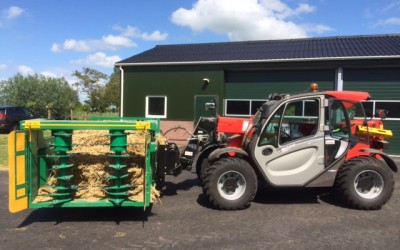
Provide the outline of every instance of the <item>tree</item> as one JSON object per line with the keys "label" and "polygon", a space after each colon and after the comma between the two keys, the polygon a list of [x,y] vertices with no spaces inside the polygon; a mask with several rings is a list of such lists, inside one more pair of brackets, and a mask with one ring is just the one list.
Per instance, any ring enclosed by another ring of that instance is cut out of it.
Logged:
{"label": "tree", "polygon": [[0,103],[4,104],[13,105],[24,106],[29,108],[47,118],[47,107],[50,103],[52,107],[52,119],[66,119],[69,115],[69,104],[74,103],[78,104],[79,102],[78,94],[69,84],[64,78],[60,78],[48,77],[36,74],[34,75],[24,76],[20,74],[16,74],[15,76],[1,82],[2,96],[0,96]]}
{"label": "tree", "polygon": [[103,112],[107,108],[108,104],[105,99],[105,83],[108,78],[107,75],[94,69],[84,67],[81,72],[76,70],[72,75],[79,79],[74,85],[77,89],[87,94],[88,99],[84,101],[89,105],[92,110]]}
{"label": "tree", "polygon": [[105,99],[109,106],[114,106],[118,111],[120,107],[121,89],[120,84],[121,80],[120,75],[120,71],[118,68],[114,68],[114,72],[112,73],[110,77],[110,81],[106,84],[105,95]]}

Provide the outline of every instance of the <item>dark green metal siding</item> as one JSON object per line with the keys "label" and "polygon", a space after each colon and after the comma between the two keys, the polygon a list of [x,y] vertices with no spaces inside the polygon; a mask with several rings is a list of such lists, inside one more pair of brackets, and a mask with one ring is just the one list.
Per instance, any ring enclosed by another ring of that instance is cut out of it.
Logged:
{"label": "dark green metal siding", "polygon": [[[195,68],[188,68],[178,69],[166,67],[162,68],[155,68],[151,70],[140,70],[135,68],[135,71],[128,69],[124,70],[124,112],[123,116],[145,116],[145,102],[146,96],[156,95],[163,96],[167,96],[167,120],[184,120],[189,121],[194,120],[194,95],[213,95],[222,96],[223,92],[223,71],[215,70],[198,70]],[[203,86],[203,78],[210,78],[210,84]]]}
{"label": "dark green metal siding", "polygon": [[[206,103],[217,102],[217,105],[219,105],[219,96],[213,95],[196,95],[195,98],[195,109],[194,113],[195,123],[197,123],[198,119],[201,117],[208,117],[213,116],[215,111],[213,110],[207,110],[205,109],[205,105]],[[218,107],[216,108],[221,108],[219,107]]]}
{"label": "dark green metal siding", "polygon": [[359,69],[345,68],[343,74],[344,90],[366,91],[370,93],[373,99],[378,100],[396,100],[400,99],[400,68],[382,68],[384,69],[375,68]]}
{"label": "dark green metal siding", "polygon": [[265,99],[271,93],[295,93],[307,91],[311,82],[317,82],[321,91],[334,89],[335,71],[333,70],[287,70],[265,71],[230,71],[226,73],[225,99]]}
{"label": "dark green metal siding", "polygon": [[391,139],[387,140],[389,142],[389,146],[388,149],[385,149],[384,152],[389,154],[393,154],[400,155],[400,121],[388,120],[383,120],[385,130],[386,129],[392,130],[393,134],[393,136]]}
{"label": "dark green metal siding", "polygon": [[[344,82],[343,86],[344,90],[366,91],[370,93],[372,100],[400,100],[400,68],[344,68],[343,77]],[[385,150],[386,153],[395,154],[400,154],[400,121],[396,120],[384,120],[384,127],[393,131],[393,137],[387,141],[389,141],[389,149]]]}

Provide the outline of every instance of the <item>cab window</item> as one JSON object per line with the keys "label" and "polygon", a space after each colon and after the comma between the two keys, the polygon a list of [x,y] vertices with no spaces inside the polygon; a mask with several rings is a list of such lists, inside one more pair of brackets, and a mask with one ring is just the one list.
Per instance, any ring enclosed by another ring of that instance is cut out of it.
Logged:
{"label": "cab window", "polygon": [[272,145],[278,148],[278,145],[282,145],[292,141],[306,137],[315,135],[318,131],[319,117],[319,99],[304,99],[290,102],[280,107],[265,126],[260,136],[259,146],[266,145]]}
{"label": "cab window", "polygon": [[285,106],[281,106],[269,121],[264,127],[261,134],[258,145],[261,146],[268,145],[272,145],[276,147],[278,146],[278,136],[279,126],[282,115]]}
{"label": "cab window", "polygon": [[344,101],[338,100],[332,100],[330,110],[329,125],[330,123],[330,133],[333,138],[343,139],[345,138],[349,139],[349,119],[347,111],[345,105],[348,106],[349,110],[353,107],[352,103]]}
{"label": "cab window", "polygon": [[320,107],[318,99],[308,99],[304,100],[300,100],[291,102],[286,105],[285,111],[282,120],[280,129],[279,140],[279,144],[284,144],[291,141],[305,137],[311,136],[316,134],[318,127],[319,107]]}

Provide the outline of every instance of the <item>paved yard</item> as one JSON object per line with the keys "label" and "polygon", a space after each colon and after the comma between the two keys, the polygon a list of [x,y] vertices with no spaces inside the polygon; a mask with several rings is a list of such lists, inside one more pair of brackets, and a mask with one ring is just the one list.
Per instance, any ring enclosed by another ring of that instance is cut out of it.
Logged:
{"label": "paved yard", "polygon": [[400,173],[396,174],[396,189],[391,201],[378,211],[361,211],[344,208],[324,189],[302,190],[297,189],[271,190],[261,188],[250,208],[242,211],[219,211],[210,209],[202,194],[194,173],[185,172],[180,177],[168,177],[168,192],[153,208],[151,216],[147,216],[139,209],[88,208],[82,209],[46,209],[28,210],[15,214],[8,213],[7,172],[2,171],[0,175],[0,198],[3,205],[0,208],[0,249],[7,249],[398,249],[400,242]]}

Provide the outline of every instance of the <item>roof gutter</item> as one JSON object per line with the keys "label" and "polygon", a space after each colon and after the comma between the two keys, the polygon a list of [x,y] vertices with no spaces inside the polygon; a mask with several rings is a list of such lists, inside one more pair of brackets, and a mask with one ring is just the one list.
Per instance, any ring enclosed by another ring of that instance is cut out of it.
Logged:
{"label": "roof gutter", "polygon": [[147,62],[137,63],[115,63],[115,66],[140,66],[161,65],[185,65],[208,64],[228,64],[251,63],[267,63],[274,62],[272,63],[279,62],[292,62],[313,61],[317,61],[328,60],[332,61],[347,60],[360,60],[383,59],[400,59],[400,55],[395,55],[391,56],[367,56],[345,57],[326,57],[304,58],[280,59],[272,59],[250,60],[232,60],[210,61],[203,61],[171,62],[153,62],[145,63]]}

